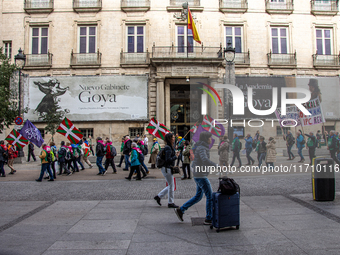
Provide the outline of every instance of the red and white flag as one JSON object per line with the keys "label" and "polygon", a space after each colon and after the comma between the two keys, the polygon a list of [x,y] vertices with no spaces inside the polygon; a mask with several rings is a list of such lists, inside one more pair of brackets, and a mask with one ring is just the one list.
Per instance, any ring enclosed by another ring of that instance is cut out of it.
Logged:
{"label": "red and white flag", "polygon": [[166,128],[166,126],[158,121],[154,118],[152,118],[149,123],[148,127],[145,129],[149,132],[148,133],[161,139],[164,140],[165,135],[170,132],[170,130]]}
{"label": "red and white flag", "polygon": [[25,138],[17,131],[14,128],[8,136],[7,136],[5,140],[12,145],[16,146],[17,147],[21,148],[25,147],[28,143],[29,141]]}
{"label": "red and white flag", "polygon": [[211,135],[217,136],[219,137],[224,135],[225,134],[225,130],[222,124],[216,122],[213,125],[214,119],[207,115],[206,115],[203,120],[202,124],[200,125],[204,128],[203,129],[211,133],[213,134]]}
{"label": "red and white flag", "polygon": [[194,135],[196,132],[198,127],[197,123],[197,121],[194,125],[189,131],[193,133]]}
{"label": "red and white flag", "polygon": [[68,138],[68,139],[72,144],[76,144],[82,139],[83,135],[80,130],[78,130],[70,120],[65,117],[65,118],[60,125],[57,130],[57,132],[63,135]]}

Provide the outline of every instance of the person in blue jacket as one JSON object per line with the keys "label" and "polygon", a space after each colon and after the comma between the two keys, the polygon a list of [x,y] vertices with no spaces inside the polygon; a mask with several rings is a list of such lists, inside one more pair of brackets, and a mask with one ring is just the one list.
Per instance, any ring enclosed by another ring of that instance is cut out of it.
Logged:
{"label": "person in blue jacket", "polygon": [[305,146],[305,142],[304,137],[302,134],[301,130],[300,129],[297,133],[296,138],[296,145],[298,149],[298,154],[300,157],[300,161],[297,162],[302,163],[305,161],[305,160],[302,154],[302,150]]}
{"label": "person in blue jacket", "polygon": [[137,145],[134,141],[131,145],[131,153],[130,151],[131,159],[131,164],[129,176],[124,178],[130,181],[133,174],[136,170],[137,176],[136,181],[138,181],[142,180],[140,172],[140,163],[137,149]]}
{"label": "person in blue jacket", "polygon": [[253,144],[253,140],[250,134],[247,134],[247,135],[244,140],[246,141],[245,147],[246,149],[246,157],[248,161],[247,165],[248,165],[252,164],[250,163],[251,161],[253,165],[255,161],[254,159],[253,161],[253,159],[250,155],[253,149],[252,144]]}

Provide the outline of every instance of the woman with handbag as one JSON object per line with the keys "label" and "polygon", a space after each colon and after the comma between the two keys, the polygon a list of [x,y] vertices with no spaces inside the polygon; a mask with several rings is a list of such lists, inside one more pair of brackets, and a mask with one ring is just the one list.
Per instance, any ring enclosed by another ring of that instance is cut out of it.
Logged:
{"label": "woman with handbag", "polygon": [[162,154],[164,153],[165,154],[160,156],[164,159],[164,164],[162,168],[161,169],[162,173],[166,180],[168,184],[158,195],[154,197],[154,198],[161,207],[161,205],[160,201],[167,193],[168,195],[168,208],[178,208],[178,206],[174,204],[174,186],[173,169],[176,160],[179,155],[179,152],[175,153],[174,145],[175,141],[175,136],[171,133],[169,133],[165,135],[165,142],[166,144]]}
{"label": "woman with handbag", "polygon": [[211,138],[212,134],[209,132],[203,131],[205,132],[200,133],[200,137],[194,148],[195,157],[193,163],[193,172],[194,178],[196,185],[196,192],[195,196],[190,199],[179,208],[175,208],[175,212],[178,217],[180,221],[183,221],[183,215],[185,211],[195,204],[199,202],[205,193],[206,199],[206,217],[204,223],[206,225],[210,225],[212,222],[212,210],[213,206],[212,193],[212,188],[209,179],[206,177],[211,173],[207,170],[208,166],[212,166],[216,167],[218,165],[210,160],[210,150],[209,146],[211,143]]}

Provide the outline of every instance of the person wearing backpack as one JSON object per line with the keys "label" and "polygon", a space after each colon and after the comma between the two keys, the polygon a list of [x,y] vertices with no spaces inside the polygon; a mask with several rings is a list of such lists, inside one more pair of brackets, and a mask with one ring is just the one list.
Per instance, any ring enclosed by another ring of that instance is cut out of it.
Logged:
{"label": "person wearing backpack", "polygon": [[258,149],[259,157],[259,163],[258,167],[261,168],[262,164],[262,161],[265,160],[266,156],[267,147],[266,146],[266,142],[264,140],[266,139],[262,136],[260,136],[259,141]]}
{"label": "person wearing backpack", "polygon": [[34,144],[31,142],[29,142],[28,147],[28,157],[27,162],[30,162],[31,155],[33,159],[35,162],[36,160],[36,158],[34,152]]}
{"label": "person wearing backpack", "polygon": [[132,142],[131,147],[131,164],[129,176],[124,178],[130,181],[131,181],[132,176],[135,171],[137,174],[136,182],[142,180],[140,172],[140,168],[139,153],[137,149],[137,144],[134,142]]}
{"label": "person wearing backpack", "polygon": [[132,148],[131,147],[132,141],[131,141],[129,136],[127,136],[126,135],[123,149],[123,153],[125,158],[125,168],[122,170],[128,171],[131,164],[129,159],[131,152]]}
{"label": "person wearing backpack", "polygon": [[147,167],[144,162],[145,158],[145,155],[147,155],[147,153],[144,143],[140,137],[137,141],[137,146],[140,150],[140,154],[141,152],[143,157],[140,157],[141,161],[140,159],[141,166],[141,170],[143,174],[142,178],[144,178],[148,173],[149,175],[149,171]]}
{"label": "person wearing backpack", "polygon": [[304,134],[308,137],[307,144],[308,149],[309,153],[310,162],[309,164],[311,165],[313,161],[313,157],[314,158],[316,157],[315,152],[317,145],[317,139],[314,135],[313,132],[310,132],[308,136],[308,134]]}
{"label": "person wearing backpack", "polygon": [[236,157],[239,163],[239,166],[237,167],[241,167],[242,165],[242,163],[240,157],[241,144],[239,140],[238,136],[235,132],[233,135],[234,139],[233,138],[232,146],[233,156],[232,161],[230,165],[231,168],[234,164]]}
{"label": "person wearing backpack", "polygon": [[184,143],[185,147],[183,151],[183,153],[184,159],[182,168],[184,176],[183,176],[182,180],[189,179],[191,179],[190,161],[190,154],[191,146],[189,141],[187,139]]}
{"label": "person wearing backpack", "polygon": [[116,150],[112,145],[112,141],[110,140],[108,140],[105,146],[106,146],[106,151],[105,158],[106,156],[105,165],[105,171],[107,171],[108,167],[111,165],[114,174],[118,174],[117,173],[116,167],[114,163],[114,158],[116,155]]}
{"label": "person wearing backpack", "polygon": [[167,133],[164,140],[166,144],[164,148],[164,149],[161,150],[162,154],[165,154],[160,156],[164,159],[164,164],[161,169],[163,175],[165,179],[168,184],[162,191],[160,191],[158,195],[154,197],[154,199],[161,207],[161,200],[167,193],[168,197],[168,208],[178,208],[178,206],[174,204],[174,180],[173,176],[172,169],[175,165],[175,162],[178,156],[179,156],[179,152],[176,153],[174,148],[175,144],[175,136],[171,133]]}
{"label": "person wearing backpack", "polygon": [[302,150],[305,146],[305,142],[304,137],[302,134],[301,130],[300,129],[297,133],[296,138],[296,145],[298,149],[298,154],[300,157],[300,161],[297,162],[299,163],[303,163],[305,160],[302,154]]}
{"label": "person wearing backpack", "polygon": [[97,156],[96,164],[98,167],[99,171],[100,172],[96,174],[98,175],[105,175],[106,173],[106,171],[102,165],[102,161],[105,154],[105,150],[103,141],[101,137],[97,137],[96,142],[97,142],[96,149],[96,158]]}
{"label": "person wearing backpack", "polygon": [[276,149],[276,145],[275,147],[276,142],[273,137],[270,137],[267,144],[266,145],[266,160],[267,167],[271,167],[274,168],[274,164],[276,161],[276,153],[277,155]]}
{"label": "person wearing backpack", "polygon": [[4,169],[4,165],[7,160],[7,147],[5,145],[3,140],[1,140],[0,143],[0,177],[6,177],[5,171]]}
{"label": "person wearing backpack", "polygon": [[61,144],[61,146],[58,152],[59,171],[59,173],[58,175],[62,175],[63,171],[64,171],[64,173],[68,175],[68,176],[72,174],[72,173],[67,166],[67,161],[66,159],[68,150],[66,146],[64,141],[62,141]]}
{"label": "person wearing backpack", "polygon": [[286,142],[287,150],[289,158],[286,160],[294,160],[295,158],[294,154],[291,151],[292,148],[295,142],[295,140],[293,136],[293,135],[289,129],[286,136],[283,135],[283,137]]}
{"label": "person wearing backpack", "polygon": [[218,150],[219,158],[219,164],[221,167],[226,166],[228,167],[229,163],[228,164],[229,160],[229,141],[228,136],[224,135],[220,144],[220,146]]}
{"label": "person wearing backpack", "polygon": [[180,221],[183,221],[183,216],[184,212],[197,203],[201,200],[204,193],[206,197],[206,215],[204,223],[206,225],[210,225],[212,222],[213,202],[212,195],[212,188],[208,176],[211,173],[206,169],[210,166],[218,167],[216,166],[218,165],[210,160],[210,151],[209,146],[211,143],[211,139],[212,133],[204,131],[200,133],[199,141],[195,145],[194,152],[195,150],[195,158],[193,162],[193,173],[194,179],[196,186],[196,192],[195,196],[190,199],[179,208],[174,209],[176,214]]}
{"label": "person wearing backpack", "polygon": [[66,145],[67,152],[66,153],[66,159],[65,157],[66,161],[68,170],[72,169],[72,173],[74,173],[75,170],[73,166],[72,167],[73,157],[73,152],[72,147],[70,142],[67,142]]}
{"label": "person wearing backpack", "polygon": [[50,151],[50,147],[45,144],[43,144],[41,154],[40,153],[39,157],[41,160],[41,171],[40,175],[38,179],[36,179],[37,182],[41,182],[45,171],[47,171],[50,177],[48,181],[54,181],[53,175],[51,171],[50,165],[51,159]]}
{"label": "person wearing backpack", "polygon": [[161,149],[159,144],[157,140],[157,138],[154,138],[153,140],[154,142],[151,149],[150,154],[151,154],[149,159],[148,163],[151,163],[151,169],[155,169],[156,159],[158,154]]}
{"label": "person wearing backpack", "polygon": [[[245,147],[246,151],[246,157],[248,161],[247,165],[253,164],[252,165],[255,163],[255,159],[254,161],[253,159],[250,155],[253,149],[253,140],[250,134],[246,134],[248,135],[243,139],[246,141]],[[251,162],[253,163],[250,163]]]}
{"label": "person wearing backpack", "polygon": [[336,164],[340,165],[340,163],[337,157],[336,158],[336,154],[338,147],[338,142],[335,136],[334,131],[333,129],[331,132],[330,130],[329,136],[327,131],[325,131],[325,133],[327,137],[328,145],[327,143],[327,148],[330,152],[331,157],[336,163]]}

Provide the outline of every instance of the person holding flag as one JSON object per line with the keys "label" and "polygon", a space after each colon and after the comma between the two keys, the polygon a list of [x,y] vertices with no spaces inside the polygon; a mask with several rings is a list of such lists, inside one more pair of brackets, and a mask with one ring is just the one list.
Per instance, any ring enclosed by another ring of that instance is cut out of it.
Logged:
{"label": "person holding flag", "polygon": [[85,137],[82,138],[83,144],[82,142],[81,148],[83,149],[84,153],[85,154],[81,157],[83,157],[84,163],[85,161],[87,165],[88,164],[91,169],[93,167],[91,163],[88,159],[88,157],[90,154],[90,148],[89,143]]}
{"label": "person holding flag", "polygon": [[44,143],[42,146],[43,150],[42,150],[40,155],[39,156],[40,160],[41,159],[42,166],[41,164],[41,171],[40,175],[38,179],[35,180],[38,182],[42,182],[43,174],[44,176],[45,171],[47,171],[50,177],[51,178],[47,181],[54,181],[53,175],[51,171],[49,159],[50,149],[51,148]]}
{"label": "person holding flag", "polygon": [[151,154],[149,159],[148,163],[151,163],[151,169],[155,169],[155,167],[157,155],[160,150],[161,149],[159,144],[157,140],[157,138],[154,138],[153,140],[154,142],[151,149],[150,154]]}

